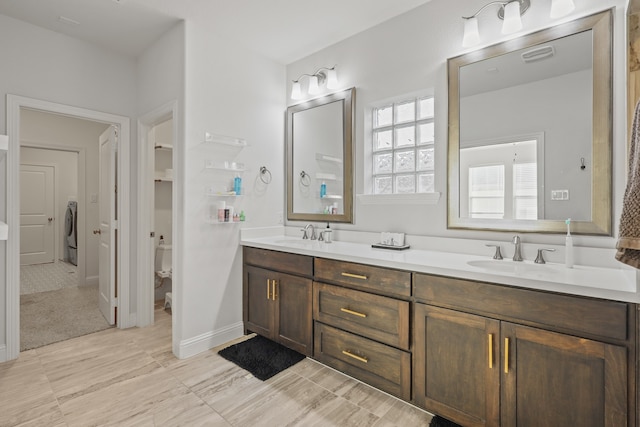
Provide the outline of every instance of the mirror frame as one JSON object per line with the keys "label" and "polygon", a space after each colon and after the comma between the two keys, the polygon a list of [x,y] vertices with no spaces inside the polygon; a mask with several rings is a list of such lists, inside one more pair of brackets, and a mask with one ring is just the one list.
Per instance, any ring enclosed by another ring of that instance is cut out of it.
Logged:
{"label": "mirror frame", "polygon": [[501,231],[551,233],[566,233],[566,225],[564,220],[508,220],[460,218],[459,188],[460,140],[459,72],[461,67],[465,65],[589,30],[593,30],[593,89],[592,148],[593,168],[591,188],[591,221],[571,221],[571,233],[612,236],[612,107],[613,103],[612,60],[612,25],[613,15],[611,9],[602,12],[475,51],[448,59],[448,92],[449,104],[448,155],[448,229],[473,229]]}
{"label": "mirror frame", "polygon": [[[287,108],[286,141],[286,176],[287,198],[287,220],[314,221],[338,223],[353,223],[353,142],[355,137],[354,116],[355,88],[351,88],[291,106]],[[293,138],[293,114],[337,101],[342,101],[343,112],[343,198],[344,210],[342,214],[304,213],[293,211],[293,187],[294,183],[293,158],[294,143]]]}

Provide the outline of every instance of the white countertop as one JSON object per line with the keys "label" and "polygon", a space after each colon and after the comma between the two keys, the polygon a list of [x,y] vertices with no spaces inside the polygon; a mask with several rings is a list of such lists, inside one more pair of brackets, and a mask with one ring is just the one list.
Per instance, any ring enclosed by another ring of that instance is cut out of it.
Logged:
{"label": "white countertop", "polygon": [[637,270],[621,265],[620,269],[576,265],[572,268],[566,268],[564,264],[550,263],[542,265],[536,264],[531,261],[514,262],[509,259],[494,260],[489,257],[419,249],[395,250],[371,248],[370,244],[336,241],[329,243],[307,240],[285,235],[277,235],[257,238],[241,237],[240,245],[313,256],[444,276],[488,282],[548,291],[627,302],[640,303],[640,295],[638,288]]}

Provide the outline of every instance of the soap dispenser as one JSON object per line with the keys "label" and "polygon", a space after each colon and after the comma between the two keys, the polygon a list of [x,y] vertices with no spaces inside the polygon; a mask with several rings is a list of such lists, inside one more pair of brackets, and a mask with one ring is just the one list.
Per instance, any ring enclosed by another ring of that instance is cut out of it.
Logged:
{"label": "soap dispenser", "polygon": [[332,229],[330,228],[329,221],[323,233],[325,243],[331,243],[332,241]]}

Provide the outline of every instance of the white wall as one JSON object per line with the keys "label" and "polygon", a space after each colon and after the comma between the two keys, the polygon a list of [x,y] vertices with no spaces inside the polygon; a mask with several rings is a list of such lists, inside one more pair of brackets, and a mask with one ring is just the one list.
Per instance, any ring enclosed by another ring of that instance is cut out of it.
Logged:
{"label": "white wall", "polygon": [[[356,136],[355,191],[362,194],[365,188],[364,171],[370,167],[367,152],[370,142],[365,135],[371,127],[370,107],[405,94],[435,94],[435,161],[436,165],[435,190],[443,195],[436,205],[364,205],[356,199],[354,225],[335,224],[338,239],[340,230],[349,231],[391,231],[405,232],[411,235],[508,241],[512,233],[456,230],[448,230],[446,224],[447,202],[447,59],[491,44],[614,7],[614,184],[614,214],[616,232],[624,186],[626,146],[626,20],[624,0],[587,0],[576,2],[576,9],[570,16],[552,22],[549,17],[550,0],[536,0],[523,18],[524,29],[520,33],[506,37],[500,34],[500,22],[493,11],[486,11],[478,17],[483,40],[480,46],[465,50],[461,46],[463,27],[461,16],[467,16],[478,10],[478,2],[473,0],[433,0],[427,4],[311,55],[287,66],[287,97],[291,89],[291,81],[322,66],[336,65],[340,84],[344,87],[356,86]],[[610,237],[576,236],[574,240],[576,246],[613,248],[616,240]],[[563,237],[558,235],[528,234],[523,240],[530,243],[563,244]],[[288,98],[289,105],[296,103]]]}
{"label": "white wall", "polygon": [[[0,14],[0,57],[4,58],[0,72],[0,133],[6,134],[6,108],[5,99],[7,94],[14,94],[69,105],[131,117],[135,112],[136,99],[135,64],[134,60],[102,49],[90,44],[4,16]],[[5,278],[3,274],[0,278],[0,349],[6,341],[5,332],[6,327],[5,310]],[[6,189],[2,183],[0,191],[0,220],[6,220]],[[6,271],[6,243],[2,242],[0,246],[0,271]],[[3,159],[0,165],[0,177],[6,177],[6,163]],[[132,126],[131,135],[135,135],[135,126]]]}
{"label": "white wall", "polygon": [[[65,252],[65,248],[68,244],[65,231],[65,217],[68,201],[73,200],[77,201],[78,191],[78,156],[77,152],[21,147],[20,156],[21,160],[21,164],[54,165],[56,169],[55,191],[55,204],[54,223],[56,236],[55,238],[56,246],[55,259],[63,259]],[[82,245],[80,249],[85,249]]]}
{"label": "white wall", "polygon": [[[247,170],[243,176],[244,196],[234,201],[236,209],[244,209],[247,219],[246,226],[256,227],[275,225],[284,205],[284,139],[285,67],[211,33],[210,23],[198,14],[186,22],[186,69],[185,144],[183,174],[180,178],[184,195],[184,203],[180,219],[176,225],[176,234],[183,239],[183,249],[178,255],[183,269],[179,277],[174,276],[174,289],[181,289],[177,299],[177,311],[186,314],[178,328],[178,342],[174,350],[179,357],[185,357],[223,342],[242,333],[242,285],[241,250],[239,246],[239,225],[217,225],[204,223],[210,206],[216,202],[204,196],[204,188],[208,181],[207,174],[203,172],[204,160],[227,160],[221,155],[222,151],[202,144],[205,132],[245,138],[249,145],[237,154],[234,160],[244,163]],[[263,185],[259,179],[259,169],[265,165],[273,174],[271,185]],[[228,157],[234,154],[225,152]]]}

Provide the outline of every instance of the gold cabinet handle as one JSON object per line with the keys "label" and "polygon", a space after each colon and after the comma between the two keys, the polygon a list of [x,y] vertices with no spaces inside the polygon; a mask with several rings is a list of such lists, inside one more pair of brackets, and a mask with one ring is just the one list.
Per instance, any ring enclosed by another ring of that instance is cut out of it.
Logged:
{"label": "gold cabinet handle", "polygon": [[368,363],[368,359],[364,357],[359,356],[350,352],[351,351],[344,350],[341,352],[345,355],[364,363]]}
{"label": "gold cabinet handle", "polygon": [[271,299],[270,286],[270,279],[267,279],[267,299],[269,300]]}
{"label": "gold cabinet handle", "polygon": [[349,308],[341,308],[340,310],[343,312],[359,317],[366,318],[367,316],[366,314],[348,309]]}
{"label": "gold cabinet handle", "polygon": [[493,334],[488,334],[488,361],[489,369],[493,369]]}
{"label": "gold cabinet handle", "polygon": [[272,297],[274,301],[276,300],[277,296],[277,289],[278,281],[274,279],[273,281],[272,279],[272,286],[273,284],[272,293]]}
{"label": "gold cabinet handle", "polygon": [[342,272],[341,275],[345,277],[354,278],[358,279],[367,280],[367,276],[363,275],[354,274],[345,272]]}
{"label": "gold cabinet handle", "polygon": [[507,373],[509,372],[509,337],[505,338],[505,351],[504,355],[505,359],[504,364],[504,372]]}

